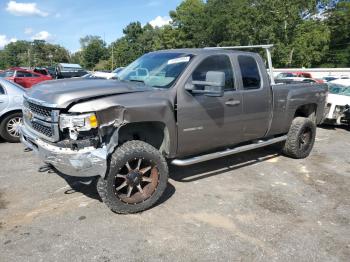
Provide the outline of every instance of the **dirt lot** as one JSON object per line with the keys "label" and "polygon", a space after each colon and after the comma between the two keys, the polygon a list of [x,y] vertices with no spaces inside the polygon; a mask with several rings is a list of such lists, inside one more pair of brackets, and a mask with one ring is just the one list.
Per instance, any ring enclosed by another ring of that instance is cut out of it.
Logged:
{"label": "dirt lot", "polygon": [[143,213],[134,215],[117,215],[109,211],[100,200],[93,186],[89,182],[36,171],[41,164],[31,153],[23,153],[23,146],[0,142],[0,261],[7,261],[181,261],[350,261],[350,131],[345,129],[319,128],[315,147],[311,156],[304,160],[293,160],[282,156],[272,147],[185,168],[171,167],[171,178],[166,195],[156,207]]}

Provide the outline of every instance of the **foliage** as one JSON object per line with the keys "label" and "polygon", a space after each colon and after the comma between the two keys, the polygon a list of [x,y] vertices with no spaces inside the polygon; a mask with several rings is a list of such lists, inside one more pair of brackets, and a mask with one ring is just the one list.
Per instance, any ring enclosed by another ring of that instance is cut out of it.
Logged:
{"label": "foliage", "polygon": [[5,46],[4,50],[0,50],[0,68],[4,68],[3,69],[14,66],[25,66],[29,67],[40,66],[49,66],[61,62],[69,62],[69,52],[64,48],[58,45],[54,45],[41,40],[34,40],[33,42],[25,41],[19,41],[10,43]]}
{"label": "foliage", "polygon": [[332,65],[336,67],[350,67],[350,2],[343,1],[345,2],[339,2],[335,8],[329,12],[329,17],[326,21],[330,30],[331,34],[330,39],[330,49],[326,61],[327,65]]}
{"label": "foliage", "polygon": [[101,60],[103,60],[107,58],[107,52],[106,43],[98,36],[87,36],[85,37],[80,39],[81,46],[82,52],[81,58],[82,58],[81,64],[86,68],[92,70],[90,69],[94,69],[95,65]]}
{"label": "foliage", "polygon": [[149,24],[143,25],[139,22],[132,22],[123,29],[123,36],[113,42],[109,46],[98,36],[89,35],[80,39],[81,50],[69,56],[68,51],[62,47],[39,41],[30,42],[26,41],[19,41],[7,45],[4,50],[0,50],[0,68],[11,66],[25,66],[37,64],[46,65],[58,62],[72,62],[80,64],[88,69],[110,70],[117,67],[125,66],[143,54],[152,51],[162,49],[241,45],[266,44],[273,43],[275,46],[273,50],[273,61],[275,67],[285,67],[350,66],[350,1],[334,0],[223,0],[184,0],[176,9],[169,12],[172,19],[172,24],[154,28]]}

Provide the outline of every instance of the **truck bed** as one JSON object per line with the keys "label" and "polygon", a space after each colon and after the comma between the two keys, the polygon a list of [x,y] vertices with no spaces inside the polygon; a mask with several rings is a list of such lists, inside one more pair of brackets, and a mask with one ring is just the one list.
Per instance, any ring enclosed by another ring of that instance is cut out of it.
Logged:
{"label": "truck bed", "polygon": [[315,107],[316,111],[315,120],[318,125],[323,120],[323,114],[325,106],[328,89],[327,84],[305,83],[291,83],[289,84],[278,84],[272,86],[273,102],[273,108],[271,125],[267,135],[268,136],[287,133],[295,114],[300,114],[300,116],[308,117],[308,108],[305,106],[306,109],[297,111],[300,106],[308,104],[309,108]]}

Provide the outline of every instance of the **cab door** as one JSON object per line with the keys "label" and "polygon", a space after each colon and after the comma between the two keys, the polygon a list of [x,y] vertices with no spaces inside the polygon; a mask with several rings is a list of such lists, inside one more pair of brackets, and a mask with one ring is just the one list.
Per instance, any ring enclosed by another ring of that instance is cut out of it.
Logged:
{"label": "cab door", "polygon": [[254,54],[240,54],[236,56],[240,73],[240,88],[242,91],[243,100],[242,117],[241,122],[243,130],[242,137],[243,141],[247,141],[261,138],[265,136],[269,128],[271,119],[272,103],[272,97],[269,79],[262,60],[260,57]]}
{"label": "cab door", "polygon": [[8,102],[8,97],[4,88],[0,83],[0,113],[7,108],[8,104],[9,100]]}
{"label": "cab door", "polygon": [[[231,57],[226,54],[197,57],[197,62],[193,61],[193,65],[186,83],[178,88],[177,93],[177,111],[178,133],[178,155],[184,156],[203,152],[214,149],[228,146],[239,142],[241,138],[242,127],[240,121],[242,110],[242,94],[236,90],[236,82],[232,65]],[[210,71],[221,72],[225,73],[225,87],[223,95],[219,97],[215,97],[202,94],[197,94],[185,89],[185,84],[190,84],[194,81],[205,81]]]}

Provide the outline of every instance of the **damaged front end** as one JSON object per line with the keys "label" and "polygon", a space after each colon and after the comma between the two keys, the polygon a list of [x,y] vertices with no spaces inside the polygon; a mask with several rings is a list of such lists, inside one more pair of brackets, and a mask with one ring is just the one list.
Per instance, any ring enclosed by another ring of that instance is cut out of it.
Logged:
{"label": "damaged front end", "polygon": [[350,122],[350,105],[346,104],[345,106],[335,105],[331,106],[333,105],[329,104],[330,111],[329,109],[328,114],[327,121],[330,122],[335,122],[333,123],[339,125],[348,124],[349,126]]}
{"label": "damaged front end", "polygon": [[[23,110],[24,120],[21,129],[21,140],[24,145],[37,153],[44,162],[53,166],[59,171],[67,175],[81,177],[101,176],[104,177],[107,171],[107,158],[113,151],[118,144],[118,129],[125,124],[123,107],[115,107],[97,112],[83,113],[80,114],[67,112],[60,112],[57,117],[51,119],[48,107],[41,109],[42,105],[37,105],[34,111],[33,106],[29,108],[25,106]],[[56,141],[47,139],[52,133],[52,137],[57,138]],[[37,128],[38,123],[48,128]],[[45,109],[45,119],[42,115]],[[49,130],[51,126],[56,128]]]}

